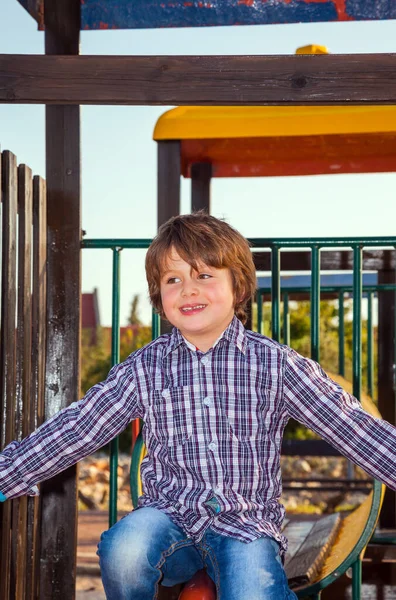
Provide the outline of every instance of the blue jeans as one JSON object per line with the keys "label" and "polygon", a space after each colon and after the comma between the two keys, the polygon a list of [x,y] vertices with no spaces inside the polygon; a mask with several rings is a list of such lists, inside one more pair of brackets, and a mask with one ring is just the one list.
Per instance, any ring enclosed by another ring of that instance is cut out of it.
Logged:
{"label": "blue jeans", "polygon": [[216,584],[218,600],[296,600],[296,595],[290,590],[279,554],[279,547],[276,541],[267,536],[246,544],[235,539],[223,536],[208,530],[200,542],[196,543],[190,538],[162,512],[156,509],[145,507],[134,511],[123,518],[110,529],[102,534],[98,549],[102,578],[107,600],[154,600],[158,598],[158,584],[169,587],[187,581],[200,569],[206,567],[208,573]]}

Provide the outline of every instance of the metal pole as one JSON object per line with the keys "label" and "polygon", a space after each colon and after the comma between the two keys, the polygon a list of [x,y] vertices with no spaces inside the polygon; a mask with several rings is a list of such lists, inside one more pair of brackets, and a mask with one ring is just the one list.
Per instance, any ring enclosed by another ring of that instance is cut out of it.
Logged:
{"label": "metal pole", "polygon": [[160,318],[158,314],[153,310],[152,313],[152,338],[153,340],[157,338],[160,334]]}
{"label": "metal pole", "polygon": [[345,320],[344,309],[344,292],[343,290],[339,292],[339,297],[338,301],[339,307],[339,343],[339,366],[338,371],[341,376],[345,376],[345,325],[344,318]]}
{"label": "metal pole", "polygon": [[271,251],[271,302],[272,330],[272,338],[276,341],[280,341],[280,268],[280,247],[274,246]]}
{"label": "metal pole", "polygon": [[352,600],[361,600],[362,573],[362,561],[359,557],[352,565]]}
{"label": "metal pole", "polygon": [[[120,253],[121,249],[118,247],[113,248],[113,269],[112,292],[112,328],[111,351],[111,361],[112,367],[120,362]],[[114,438],[110,444],[110,482],[109,505],[109,528],[117,522],[117,496],[118,488],[117,484],[118,458],[118,438]]]}
{"label": "metal pole", "polygon": [[353,395],[360,400],[361,396],[361,365],[362,351],[361,347],[362,339],[361,314],[362,282],[362,250],[361,246],[355,246],[353,249],[354,262],[353,263]]}
{"label": "metal pole", "polygon": [[319,362],[320,358],[320,250],[318,246],[314,246],[311,250],[311,358]]}
{"label": "metal pole", "polygon": [[263,296],[261,292],[257,290],[257,330],[261,335],[263,332]]}
{"label": "metal pole", "polygon": [[368,303],[367,331],[367,391],[369,396],[373,398],[374,374],[374,339],[373,316],[373,293],[368,293],[367,297]]}
{"label": "metal pole", "polygon": [[283,295],[283,325],[284,331],[283,329],[284,344],[290,346],[290,325],[289,302],[289,296],[286,291]]}

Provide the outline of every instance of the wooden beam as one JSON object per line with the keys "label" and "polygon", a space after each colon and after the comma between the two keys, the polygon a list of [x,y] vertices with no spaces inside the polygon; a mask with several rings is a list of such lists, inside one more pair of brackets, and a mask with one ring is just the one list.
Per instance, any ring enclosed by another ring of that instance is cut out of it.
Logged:
{"label": "wooden beam", "polygon": [[0,55],[0,103],[159,105],[306,105],[343,104],[396,104],[396,55],[392,54],[350,55],[233,56],[74,56]]}
{"label": "wooden beam", "polygon": [[[180,206],[181,200],[180,196],[181,190],[180,177],[180,141],[176,140],[158,142],[158,149],[157,156],[158,164],[157,171],[158,175],[157,186],[157,225],[159,227],[169,219],[180,214]],[[173,326],[167,321],[161,318],[160,329],[161,334],[171,332]]]}
{"label": "wooden beam", "polygon": [[[45,420],[78,399],[79,387],[80,303],[81,284],[80,261],[81,220],[80,163],[80,107],[59,105],[46,107],[46,159],[48,243],[47,248],[48,297],[47,308],[47,352],[45,390]],[[67,600],[74,598],[75,594],[77,523],[77,488],[76,465],[41,485],[42,494],[40,574],[40,600],[48,600],[57,597]],[[79,54],[80,0],[45,0],[45,48],[47,55],[43,59],[56,60],[58,54]]]}
{"label": "wooden beam", "polygon": [[203,210],[210,214],[210,187],[212,175],[212,165],[207,162],[200,162],[191,164],[191,206],[192,212]]}

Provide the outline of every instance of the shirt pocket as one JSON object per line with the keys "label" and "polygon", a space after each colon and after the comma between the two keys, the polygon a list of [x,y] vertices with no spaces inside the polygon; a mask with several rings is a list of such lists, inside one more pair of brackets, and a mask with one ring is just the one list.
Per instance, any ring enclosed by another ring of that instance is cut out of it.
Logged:
{"label": "shirt pocket", "polygon": [[231,390],[225,388],[222,393],[223,399],[223,404],[226,418],[233,434],[239,441],[252,441],[263,432],[263,420],[260,411],[260,400],[253,391],[250,393],[242,391],[239,394],[237,391]]}
{"label": "shirt pocket", "polygon": [[149,395],[148,425],[152,435],[163,444],[170,445],[179,445],[185,442],[191,436],[193,431],[191,399],[191,388],[188,386],[177,388],[170,388],[162,390],[153,390]]}

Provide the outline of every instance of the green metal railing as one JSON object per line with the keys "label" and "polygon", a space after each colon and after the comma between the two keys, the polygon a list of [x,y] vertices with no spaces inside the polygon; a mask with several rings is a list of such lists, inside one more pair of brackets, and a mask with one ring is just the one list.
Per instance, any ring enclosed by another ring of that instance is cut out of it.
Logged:
{"label": "green metal railing", "polygon": [[[282,300],[281,293],[281,250],[294,249],[306,249],[311,251],[311,286],[302,290],[310,293],[311,303],[311,357],[320,360],[320,292],[331,291],[328,287],[320,288],[320,256],[323,249],[340,248],[353,250],[353,288],[335,289],[340,295],[340,322],[342,326],[340,332],[340,370],[344,367],[344,328],[343,300],[345,291],[352,291],[353,297],[353,393],[358,399],[361,394],[362,332],[361,320],[362,282],[362,252],[364,247],[396,248],[396,237],[352,238],[312,238],[304,239],[282,238],[278,239],[256,238],[249,240],[252,249],[270,249],[272,274],[271,285],[271,322],[273,339],[280,341],[280,305]],[[120,253],[122,249],[148,249],[151,239],[87,239],[82,241],[82,248],[99,249],[111,249],[113,253],[112,326],[112,365],[120,361],[119,315],[120,299]],[[109,525],[113,525],[117,519],[117,477],[118,443],[115,439],[111,444],[110,463],[110,494]],[[378,285],[365,288],[365,292],[371,294],[369,313],[372,314],[372,294],[376,292],[396,290],[394,285]],[[283,299],[286,318],[283,337],[285,343],[290,343],[289,330],[287,325],[288,313],[288,297],[284,292]],[[153,338],[159,334],[159,318],[153,315]],[[373,338],[371,333],[368,337],[369,355],[373,354]],[[262,324],[262,302],[258,302],[258,323]],[[370,376],[370,390],[373,386],[372,372]],[[372,317],[369,326],[372,328]]]}
{"label": "green metal railing", "polygon": [[[379,292],[392,291],[396,291],[396,284],[379,284],[375,285],[368,285],[362,286],[362,296],[367,296],[367,392],[370,397],[373,397],[374,385],[374,331],[373,308],[373,298]],[[338,374],[344,376],[345,374],[345,315],[344,311],[345,293],[354,293],[354,287],[346,285],[324,285],[319,287],[318,298],[321,293],[338,295],[338,312],[339,316],[338,333],[338,353],[339,357],[338,366]],[[290,346],[290,321],[289,298],[290,294],[306,294],[311,292],[311,286],[289,286],[284,289],[280,288],[283,299],[283,343]],[[271,293],[271,287],[262,287],[257,290],[257,328],[260,333],[263,333],[263,310],[264,298]],[[311,347],[315,347],[315,343],[319,344],[319,336],[316,341],[316,333],[311,328]],[[311,306],[311,318],[317,318],[317,312],[319,308],[319,301],[313,310]]]}

